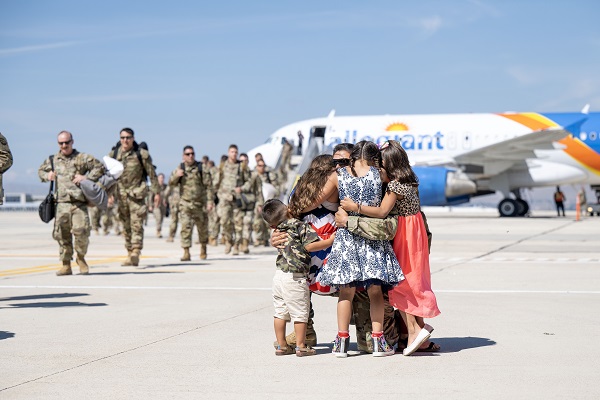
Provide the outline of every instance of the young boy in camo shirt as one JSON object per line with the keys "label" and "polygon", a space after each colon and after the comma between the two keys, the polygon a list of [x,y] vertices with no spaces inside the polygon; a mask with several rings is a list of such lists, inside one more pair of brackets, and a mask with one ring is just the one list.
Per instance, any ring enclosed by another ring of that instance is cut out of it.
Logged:
{"label": "young boy in camo shirt", "polygon": [[[307,281],[311,258],[309,253],[327,248],[332,245],[335,235],[326,240],[320,240],[317,234],[309,224],[292,217],[286,205],[276,199],[271,199],[264,203],[262,214],[263,218],[271,228],[288,233],[288,242],[284,249],[278,249],[278,256],[276,262],[277,269],[273,281],[273,301],[275,309],[274,320],[274,328],[278,344],[275,354],[280,355],[295,354],[299,357],[315,355],[316,351],[305,344],[305,339],[310,307],[310,293]],[[293,323],[296,336],[296,348],[292,349],[286,342],[286,323],[290,319]]]}

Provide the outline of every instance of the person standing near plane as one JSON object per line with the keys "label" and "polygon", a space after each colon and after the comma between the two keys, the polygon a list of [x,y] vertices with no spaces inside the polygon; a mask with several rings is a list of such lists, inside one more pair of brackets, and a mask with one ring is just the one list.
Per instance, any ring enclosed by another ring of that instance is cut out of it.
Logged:
{"label": "person standing near plane", "polygon": [[240,245],[242,240],[243,222],[244,213],[242,209],[241,198],[242,192],[248,193],[250,177],[250,170],[238,160],[238,149],[237,145],[233,144],[229,146],[227,160],[221,164],[220,168],[218,190],[217,190],[219,201],[218,212],[220,220],[221,230],[225,246],[224,254],[238,255]]}
{"label": "person standing near plane", "polygon": [[[264,201],[274,198],[278,198],[279,193],[276,186],[277,182],[277,174],[273,171],[268,171],[264,160],[262,157],[257,159],[257,163],[253,175],[259,178],[262,184],[262,190]],[[257,247],[262,245],[266,245],[269,239],[269,227],[266,223],[263,218],[254,218],[252,228],[254,235],[254,246]],[[254,211],[259,215],[260,211],[256,210]]]}
{"label": "person standing near plane", "polygon": [[156,238],[162,238],[162,226],[164,218],[166,214],[167,199],[168,191],[168,186],[165,182],[165,175],[162,173],[157,174],[158,184],[160,188],[160,192],[158,194],[158,200],[150,204],[149,211],[153,212],[155,218],[156,226]]}
{"label": "person standing near plane", "polygon": [[13,162],[13,158],[7,141],[5,137],[0,133],[0,205],[3,205],[4,193],[2,179],[2,175],[12,166]]}
{"label": "person standing near plane", "polygon": [[554,201],[556,206],[557,214],[560,218],[560,213],[562,209],[562,216],[565,217],[565,213],[564,202],[566,199],[562,191],[561,191],[559,186],[556,187],[556,191],[554,194]]}
{"label": "person standing near plane", "polygon": [[[246,198],[251,202],[244,206],[244,211],[242,237],[242,241],[240,250],[245,254],[249,254],[249,247],[252,237],[252,228],[254,220],[261,219],[262,207],[264,203],[264,199],[262,191],[262,181],[255,172],[250,172],[249,189],[249,193],[245,194]],[[246,169],[248,169],[248,157],[246,153],[242,153],[240,156],[240,160]]]}
{"label": "person standing near plane", "polygon": [[124,170],[117,183],[117,191],[119,219],[121,220],[125,242],[125,247],[128,253],[127,257],[121,266],[138,266],[141,253],[143,248],[144,224],[148,209],[146,203],[148,191],[147,179],[149,178],[155,203],[160,189],[151,156],[147,150],[135,142],[134,131],[130,128],[123,128],[120,132],[120,143],[110,151],[109,156],[123,163]]}
{"label": "person standing near plane", "polygon": [[301,130],[300,129],[297,133],[298,139],[297,151],[297,155],[302,155],[302,151],[304,138],[304,135],[303,135]]}
{"label": "person standing near plane", "polygon": [[72,133],[62,130],[58,135],[59,152],[46,159],[38,169],[38,176],[42,182],[54,181],[56,185],[55,199],[56,205],[56,213],[54,221],[53,238],[59,243],[62,266],[56,274],[57,276],[72,275],[71,262],[73,255],[77,252],[76,261],[83,276],[89,274],[89,267],[85,259],[89,245],[90,225],[87,202],[79,183],[86,179],[97,181],[104,173],[105,169],[102,163],[91,155],[79,152],[73,148],[74,141]]}
{"label": "person standing near plane", "polygon": [[191,261],[190,250],[192,243],[192,238],[194,223],[199,230],[200,252],[200,259],[207,259],[208,225],[207,211],[210,211],[214,206],[212,181],[210,173],[207,169],[202,167],[202,163],[196,162],[194,148],[188,145],[183,148],[183,157],[184,161],[171,175],[169,182],[170,186],[180,186],[179,216],[181,221],[181,245],[184,251],[181,261]]}

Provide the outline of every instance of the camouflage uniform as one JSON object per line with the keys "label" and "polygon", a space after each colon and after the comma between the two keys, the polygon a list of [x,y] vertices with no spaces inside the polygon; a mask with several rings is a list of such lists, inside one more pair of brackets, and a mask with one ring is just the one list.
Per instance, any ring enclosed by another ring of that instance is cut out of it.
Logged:
{"label": "camouflage uniform", "polygon": [[188,250],[192,245],[192,237],[194,224],[198,227],[200,242],[204,250],[208,240],[208,224],[206,207],[214,204],[213,200],[214,194],[210,172],[206,170],[199,171],[201,164],[194,163],[193,165],[184,164],[184,174],[181,178],[175,174],[177,170],[173,171],[169,180],[169,186],[179,186],[180,190],[179,212],[179,216],[181,223],[181,247]]}
{"label": "camouflage uniform", "polygon": [[91,228],[93,230],[97,233],[99,232],[100,225],[102,212],[101,211],[98,207],[89,207],[88,209]]}
{"label": "camouflage uniform", "polygon": [[167,194],[168,184],[163,184],[159,193],[159,205],[154,207],[154,201],[152,201],[153,213],[156,223],[156,227],[157,237],[161,238],[162,237],[161,233],[163,221],[166,213],[166,201],[168,193]]}
{"label": "camouflage uniform", "polygon": [[249,253],[248,246],[251,241],[251,237],[253,228],[253,221],[259,219],[264,221],[260,215],[264,201],[262,190],[262,180],[258,173],[252,171],[249,184],[249,189],[255,200],[255,203],[253,207],[244,211],[242,238],[242,246],[241,250],[245,253]]}
{"label": "camouflage uniform", "polygon": [[[139,160],[134,147],[125,152],[121,146],[117,150],[117,154],[113,157],[113,150],[107,155],[114,158],[123,163],[124,170],[117,183],[117,191],[119,219],[122,223],[123,232],[125,239],[125,247],[130,255],[135,250],[138,254],[143,247],[144,225],[144,221],[147,216],[147,209],[146,202],[148,191],[148,186],[145,177],[146,173],[151,182],[152,193],[158,193],[160,190],[155,169],[152,163],[152,159],[147,150],[138,147],[142,161],[141,164]],[[130,257],[124,264],[129,265]]]}
{"label": "camouflage uniform", "polygon": [[235,193],[234,189],[239,186],[245,194],[249,194],[250,184],[250,172],[245,165],[239,162],[233,163],[225,161],[220,168],[220,175],[218,191],[219,202],[217,211],[220,219],[221,231],[226,247],[227,254],[233,244],[234,250],[234,254],[237,254],[239,246],[242,240],[243,222],[244,212],[236,205],[236,199],[240,198],[239,194]]}
{"label": "camouflage uniform", "polygon": [[[220,227],[220,222],[216,205],[213,209],[208,212],[209,238],[209,244],[213,245],[217,245],[217,240],[219,235]],[[219,168],[214,166],[209,169],[212,179],[213,188],[217,188],[220,179]]]}
{"label": "camouflage uniform", "polygon": [[179,218],[179,211],[180,191],[179,186],[171,186],[169,185],[167,189],[167,200],[169,205],[171,222],[169,228],[169,236],[168,241],[172,241],[176,234]]}
{"label": "camouflage uniform", "polygon": [[2,175],[12,166],[13,162],[13,158],[7,141],[5,137],[0,133],[0,205],[3,204],[4,194],[2,179]]}
{"label": "camouflage uniform", "polygon": [[[255,217],[253,221],[252,228],[254,235],[254,246],[264,245],[268,245],[270,237],[270,229],[267,223],[260,217],[260,213],[258,210],[258,204],[255,210],[255,214],[259,217]],[[266,171],[262,174],[255,172],[257,176],[261,179],[262,183],[267,183],[271,184],[276,188],[278,188],[278,174],[271,170],[264,170]],[[265,201],[269,199],[264,198],[265,193],[263,193],[263,198]]]}
{"label": "camouflage uniform", "polygon": [[112,206],[108,206],[107,210],[103,213],[101,222],[104,229],[104,234],[107,236],[114,225],[115,230],[115,234],[120,235],[121,231],[120,222],[118,216],[118,203],[115,198],[115,202]]}
{"label": "camouflage uniform", "polygon": [[[91,155],[80,153],[76,149],[67,157],[60,152],[54,155],[55,189],[55,199],[57,203],[53,234],[53,238],[58,241],[60,248],[60,259],[64,262],[70,262],[75,250],[78,258],[82,258],[86,255],[89,243],[90,225],[86,199],[81,189],[72,181],[77,174],[84,175],[89,179],[95,181],[104,174],[104,167],[102,163]],[[42,182],[48,182],[48,173],[52,171],[52,167],[48,157],[39,168],[38,175]]]}

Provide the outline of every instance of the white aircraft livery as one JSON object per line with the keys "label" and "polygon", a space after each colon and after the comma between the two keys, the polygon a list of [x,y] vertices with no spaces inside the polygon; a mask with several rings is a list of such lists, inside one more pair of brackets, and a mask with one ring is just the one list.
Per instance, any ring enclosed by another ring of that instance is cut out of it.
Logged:
{"label": "white aircraft livery", "polygon": [[419,178],[421,203],[426,206],[454,205],[468,202],[472,197],[500,192],[505,196],[498,207],[501,216],[526,215],[530,206],[521,197],[521,189],[565,184],[584,183],[600,190],[600,113],[589,113],[587,105],[580,113],[498,113],[356,116],[335,116],[333,111],[325,118],[312,119],[290,124],[274,132],[266,143],[250,151],[250,160],[254,161],[254,153],[261,152],[267,165],[276,166],[280,157],[283,138],[296,145],[301,131],[304,138],[303,149],[307,149],[314,138],[322,138],[325,151],[330,151],[337,144],[370,140],[380,145],[390,139],[399,141],[406,151]]}

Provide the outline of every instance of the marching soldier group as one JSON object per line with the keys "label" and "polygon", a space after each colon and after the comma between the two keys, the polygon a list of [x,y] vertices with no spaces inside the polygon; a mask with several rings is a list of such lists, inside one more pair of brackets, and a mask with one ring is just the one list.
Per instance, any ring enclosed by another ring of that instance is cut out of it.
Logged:
{"label": "marching soldier group", "polygon": [[63,131],[58,134],[59,152],[47,158],[39,168],[38,174],[42,182],[56,181],[55,199],[57,208],[53,237],[59,243],[62,266],[57,275],[72,275],[71,262],[74,256],[81,274],[89,274],[89,268],[85,260],[91,229],[98,233],[101,226],[107,235],[112,226],[116,226],[116,234],[123,234],[127,256],[121,266],[138,266],[143,246],[145,221],[149,211],[154,213],[156,221],[156,237],[162,237],[162,224],[168,207],[171,218],[167,242],[173,242],[178,224],[181,224],[181,246],[183,250],[181,261],[191,261],[192,233],[195,225],[198,232],[200,246],[199,259],[207,259],[207,245],[217,245],[220,233],[226,254],[249,253],[251,244],[258,246],[268,244],[269,228],[259,216],[265,200],[279,195],[280,175],[266,165],[260,154],[256,155],[256,171],[249,170],[247,154],[238,154],[238,146],[232,144],[218,166],[205,156],[201,162],[196,161],[194,147],[188,146],[183,147],[183,160],[171,174],[167,184],[163,174],[157,175],[145,143],[136,143],[133,129],[122,128],[119,142],[108,155],[123,164],[123,171],[115,186],[109,190],[108,210],[102,212],[89,204],[78,184],[86,178],[96,182],[105,172],[105,166],[93,156],[79,152],[73,148],[74,140],[71,132]]}

